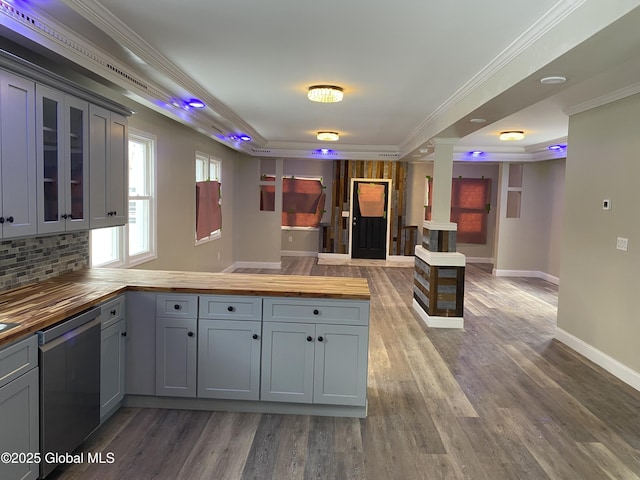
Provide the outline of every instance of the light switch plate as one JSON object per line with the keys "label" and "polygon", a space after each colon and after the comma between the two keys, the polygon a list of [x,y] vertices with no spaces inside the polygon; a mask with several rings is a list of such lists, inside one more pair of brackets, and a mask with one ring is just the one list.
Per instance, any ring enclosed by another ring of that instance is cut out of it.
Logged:
{"label": "light switch plate", "polygon": [[628,238],[621,237],[617,237],[617,249],[623,251],[627,251],[628,247]]}
{"label": "light switch plate", "polygon": [[611,201],[608,199],[603,199],[602,204],[603,211],[604,210],[610,210],[611,208]]}

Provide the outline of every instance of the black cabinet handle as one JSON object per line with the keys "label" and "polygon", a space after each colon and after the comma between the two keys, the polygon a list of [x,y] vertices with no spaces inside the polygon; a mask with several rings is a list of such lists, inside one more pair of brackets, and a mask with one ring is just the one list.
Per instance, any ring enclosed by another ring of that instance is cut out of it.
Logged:
{"label": "black cabinet handle", "polygon": [[68,215],[66,214],[62,214],[61,217],[63,219],[67,219]]}
{"label": "black cabinet handle", "polygon": [[180,310],[181,308],[182,307],[178,304],[174,304],[174,309],[176,310]]}
{"label": "black cabinet handle", "polygon": [[127,332],[125,331],[121,333],[122,338],[123,337],[126,337],[127,336]]}
{"label": "black cabinet handle", "polygon": [[4,217],[0,217],[0,224],[4,224],[5,223],[5,219]]}
{"label": "black cabinet handle", "polygon": [[252,337],[254,339],[258,339],[258,335],[257,334],[253,334]]}
{"label": "black cabinet handle", "polygon": [[319,342],[323,342],[324,338],[321,336],[319,336],[318,339]]}
{"label": "black cabinet handle", "polygon": [[314,309],[313,312],[314,315],[319,315],[319,313],[320,313],[318,309]]}
{"label": "black cabinet handle", "polygon": [[68,214],[67,217],[69,219],[73,219],[73,214]]}
{"label": "black cabinet handle", "polygon": [[194,335],[194,332],[188,332],[188,336],[191,337],[195,336]]}
{"label": "black cabinet handle", "polygon": [[236,309],[232,306],[228,306],[227,309],[230,312],[234,312],[235,310]]}
{"label": "black cabinet handle", "polygon": [[117,312],[115,309],[113,310],[111,310],[110,313],[112,316],[115,316]]}
{"label": "black cabinet handle", "polygon": [[14,217],[10,216],[6,219],[8,223],[13,223],[14,221]]}
{"label": "black cabinet handle", "polygon": [[307,339],[308,342],[312,342],[313,338],[310,336],[308,336]]}

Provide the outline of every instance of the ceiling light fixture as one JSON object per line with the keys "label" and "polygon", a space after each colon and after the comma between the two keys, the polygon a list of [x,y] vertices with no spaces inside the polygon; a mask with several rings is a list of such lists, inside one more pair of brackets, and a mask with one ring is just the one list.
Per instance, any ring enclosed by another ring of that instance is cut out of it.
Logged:
{"label": "ceiling light fixture", "polygon": [[563,150],[567,148],[567,145],[565,144],[556,144],[548,147],[549,150],[556,151]]}
{"label": "ceiling light fixture", "polygon": [[500,133],[499,139],[503,141],[514,141],[521,140],[525,138],[524,132],[522,131],[504,131]]}
{"label": "ceiling light fixture", "polygon": [[317,85],[309,87],[307,96],[309,100],[316,102],[325,103],[332,103],[339,102],[343,100],[343,90],[341,87],[329,85]]}
{"label": "ceiling light fixture", "polygon": [[320,131],[318,132],[317,133],[317,139],[323,141],[336,141],[339,139],[339,135],[337,132],[329,131]]}
{"label": "ceiling light fixture", "polygon": [[186,103],[189,107],[196,108],[200,109],[205,107],[206,105],[202,100],[195,98],[189,99]]}
{"label": "ceiling light fixture", "polygon": [[487,122],[486,121],[486,119],[482,118],[473,118],[469,120],[471,124],[472,123],[479,124]]}
{"label": "ceiling light fixture", "polygon": [[566,77],[560,76],[549,76],[540,79],[540,83],[548,85],[551,84],[561,84],[566,82]]}

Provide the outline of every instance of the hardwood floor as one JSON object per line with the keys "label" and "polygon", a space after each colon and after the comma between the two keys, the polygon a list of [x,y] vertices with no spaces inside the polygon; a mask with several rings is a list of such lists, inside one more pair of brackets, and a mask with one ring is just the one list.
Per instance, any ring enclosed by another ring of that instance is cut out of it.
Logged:
{"label": "hardwood floor", "polygon": [[[317,265],[314,258],[284,258],[282,274],[368,277],[372,294],[368,392],[369,406],[367,419],[122,408],[81,447],[84,452],[113,452],[115,460],[112,464],[72,465],[59,469],[48,478],[61,480],[80,479],[279,479],[429,479],[577,479],[640,479],[640,393],[553,339],[557,306],[557,287],[538,279],[512,279],[492,277],[487,265],[467,265],[464,331],[429,329],[412,313],[412,268]],[[261,270],[241,270],[258,274]]]}

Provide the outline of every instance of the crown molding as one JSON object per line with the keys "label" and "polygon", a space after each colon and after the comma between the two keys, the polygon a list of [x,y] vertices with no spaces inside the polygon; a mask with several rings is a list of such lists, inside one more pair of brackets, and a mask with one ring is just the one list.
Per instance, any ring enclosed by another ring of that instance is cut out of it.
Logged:
{"label": "crown molding", "polygon": [[638,82],[601,96],[573,106],[563,109],[562,111],[569,116],[584,112],[628,97],[640,93],[640,82]]}
{"label": "crown molding", "polygon": [[432,135],[428,133],[430,126],[436,124],[438,119],[481,87],[491,78],[515,58],[525,52],[539,39],[555,27],[587,1],[585,0],[560,0],[549,9],[541,18],[517,38],[487,65],[462,86],[450,97],[432,112],[419,126],[414,129],[400,145],[401,155],[406,155],[430,139]]}

